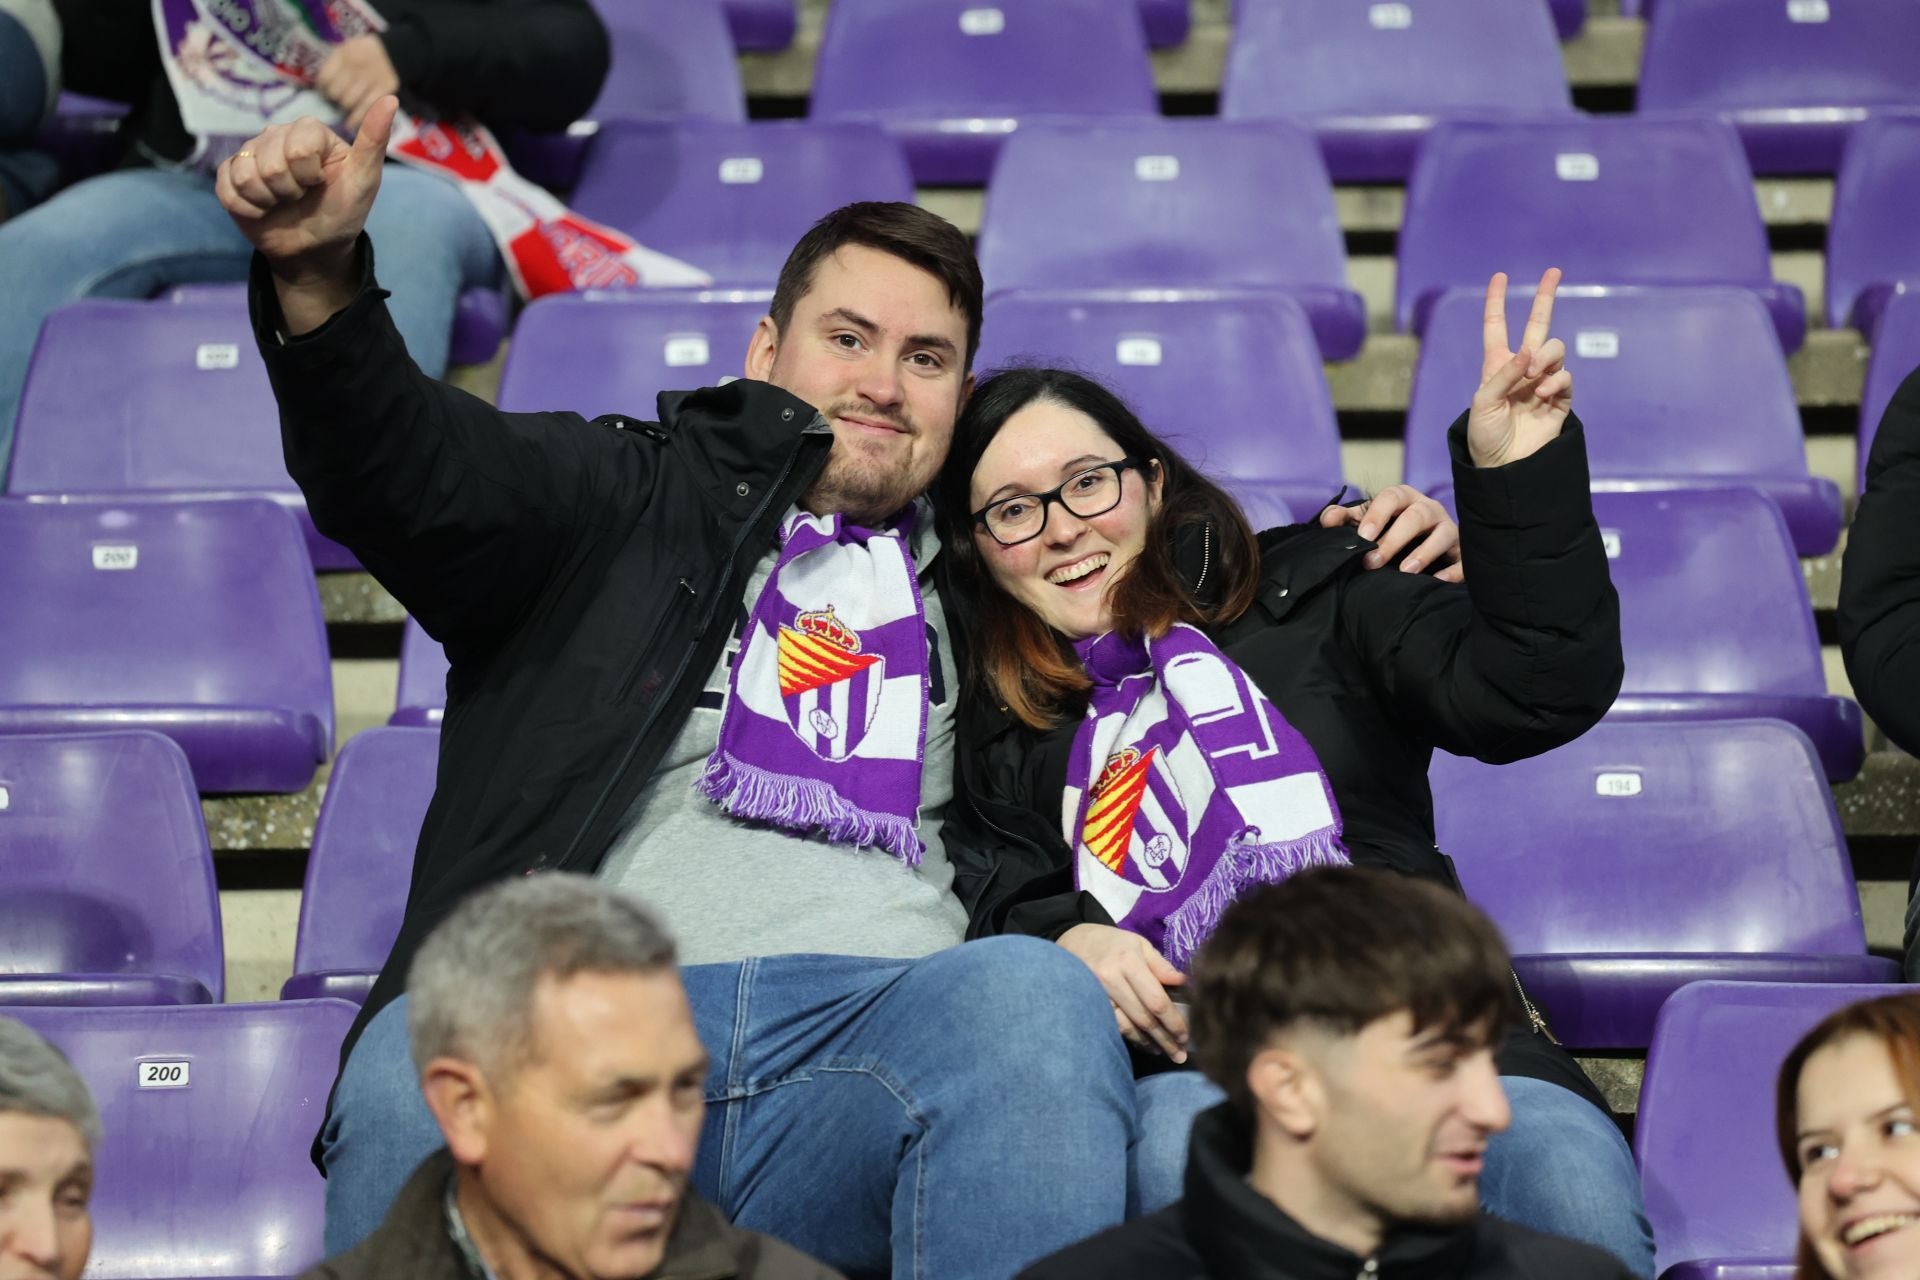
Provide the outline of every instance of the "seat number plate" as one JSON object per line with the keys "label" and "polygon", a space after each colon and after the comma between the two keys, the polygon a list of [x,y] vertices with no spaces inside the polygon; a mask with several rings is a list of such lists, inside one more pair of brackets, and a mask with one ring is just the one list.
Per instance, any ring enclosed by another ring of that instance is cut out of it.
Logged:
{"label": "seat number plate", "polygon": [[143,1061],[138,1064],[138,1086],[143,1089],[169,1089],[190,1087],[190,1064],[186,1061]]}
{"label": "seat number plate", "polygon": [[989,7],[964,9],[959,16],[959,26],[963,34],[970,36],[991,36],[1003,33],[1005,26],[1005,17],[1002,9]]}

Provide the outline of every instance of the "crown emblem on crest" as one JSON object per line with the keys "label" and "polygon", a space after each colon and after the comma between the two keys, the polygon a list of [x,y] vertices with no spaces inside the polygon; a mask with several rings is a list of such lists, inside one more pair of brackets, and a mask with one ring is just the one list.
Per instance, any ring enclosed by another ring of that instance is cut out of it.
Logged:
{"label": "crown emblem on crest", "polygon": [[1106,793],[1115,782],[1138,762],[1141,754],[1137,748],[1128,747],[1110,756],[1092,788],[1092,795],[1096,798]]}
{"label": "crown emblem on crest", "polygon": [[835,616],[832,605],[828,605],[824,610],[800,612],[796,617],[795,628],[804,634],[824,642],[845,653],[860,653],[862,646],[859,635]]}

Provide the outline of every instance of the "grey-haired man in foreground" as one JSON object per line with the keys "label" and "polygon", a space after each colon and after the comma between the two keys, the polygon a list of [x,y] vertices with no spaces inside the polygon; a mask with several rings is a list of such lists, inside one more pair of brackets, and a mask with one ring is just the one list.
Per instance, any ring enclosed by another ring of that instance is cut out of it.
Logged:
{"label": "grey-haired man in foreground", "polygon": [[77,1280],[85,1268],[93,1236],[89,1205],[93,1179],[92,1154],[101,1134],[97,1111],[87,1087],[57,1048],[16,1020],[0,1016],[0,1280]]}
{"label": "grey-haired man in foreground", "polygon": [[446,1142],[415,1170],[381,1227],[353,1250],[307,1273],[310,1280],[350,1280],[403,1274],[418,1280],[611,1280],[697,1276],[709,1280],[831,1280],[837,1274],[778,1241],[735,1229],[688,1187],[704,1115],[703,1087],[709,1066],[675,964],[675,946],[649,910],[633,898],[584,876],[553,873],[502,882],[468,898],[423,943],[408,974],[408,1033],[425,1100]]}

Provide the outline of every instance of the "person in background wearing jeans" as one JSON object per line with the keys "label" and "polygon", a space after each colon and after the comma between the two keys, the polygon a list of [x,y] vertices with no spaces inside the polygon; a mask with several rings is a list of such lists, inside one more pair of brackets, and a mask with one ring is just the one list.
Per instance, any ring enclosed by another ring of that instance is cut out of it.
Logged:
{"label": "person in background wearing jeans", "polygon": [[[64,304],[86,297],[146,298],[183,283],[244,280],[252,247],[233,225],[214,195],[214,175],[193,163],[198,141],[186,132],[162,62],[151,0],[55,0],[66,34],[65,88],[130,104],[124,168],[80,182],[29,212],[0,225],[0,280],[5,281],[5,305],[0,307],[0,476],[5,470],[27,366],[44,316]],[[319,72],[318,85],[355,127],[374,100],[398,92],[412,105],[450,115],[470,114],[489,126],[561,131],[592,104],[609,67],[609,38],[588,0],[379,0],[375,7],[389,25],[384,34],[359,36],[338,46]],[[505,278],[495,241],[478,212],[458,187],[436,175],[396,165],[367,229],[381,253],[395,321],[414,360],[431,376],[444,372],[455,305],[462,288],[497,284]]]}

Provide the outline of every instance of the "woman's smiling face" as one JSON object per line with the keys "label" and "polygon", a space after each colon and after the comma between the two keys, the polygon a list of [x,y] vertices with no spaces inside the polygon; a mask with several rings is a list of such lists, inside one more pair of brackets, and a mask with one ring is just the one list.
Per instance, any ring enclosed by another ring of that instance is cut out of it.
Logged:
{"label": "woman's smiling face", "polygon": [[[1010,595],[1071,640],[1097,635],[1109,629],[1108,587],[1145,547],[1148,526],[1159,505],[1161,483],[1158,468],[1151,465],[1119,471],[1120,498],[1112,509],[1091,517],[1077,517],[1056,500],[1044,504],[1045,527],[1035,538],[1004,547],[984,528],[974,525],[975,543],[994,580]],[[1123,452],[1091,416],[1057,402],[1039,398],[1010,416],[981,456],[971,480],[971,510],[1018,495],[1042,494],[1066,483],[1071,501],[1073,482],[1090,468],[1123,460]]]}
{"label": "woman's smiling face", "polygon": [[1920,1276],[1920,1134],[1912,1105],[1901,1086],[1888,1046],[1875,1035],[1855,1034],[1823,1046],[1806,1060],[1797,1089],[1800,1224],[1828,1274],[1846,1280]]}

